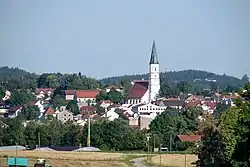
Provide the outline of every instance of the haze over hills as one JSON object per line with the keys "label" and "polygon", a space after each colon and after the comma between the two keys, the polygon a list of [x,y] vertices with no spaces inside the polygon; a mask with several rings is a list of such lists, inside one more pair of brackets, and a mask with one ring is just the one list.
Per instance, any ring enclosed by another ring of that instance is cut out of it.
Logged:
{"label": "haze over hills", "polygon": [[[237,87],[242,87],[245,83],[249,82],[249,79],[247,75],[244,75],[241,79],[231,76],[225,75],[227,74],[221,75],[205,71],[195,70],[184,70],[182,71],[176,71],[162,72],[161,74],[161,78],[162,82],[166,81],[170,85],[174,85],[181,81],[185,81],[192,84],[193,86],[205,89],[207,88],[211,88],[213,86],[218,86],[223,89],[229,86],[234,88]],[[38,77],[39,75],[32,73],[26,71],[18,68],[10,68],[6,66],[0,68],[0,81],[4,81],[12,79],[17,79],[21,77],[24,77],[29,75],[33,77],[37,76]],[[139,74],[135,75],[131,75],[117,76],[100,79],[101,83],[109,85],[113,85],[113,84],[117,85],[123,80],[129,80],[129,81],[145,79],[146,81],[148,78],[148,74]]]}

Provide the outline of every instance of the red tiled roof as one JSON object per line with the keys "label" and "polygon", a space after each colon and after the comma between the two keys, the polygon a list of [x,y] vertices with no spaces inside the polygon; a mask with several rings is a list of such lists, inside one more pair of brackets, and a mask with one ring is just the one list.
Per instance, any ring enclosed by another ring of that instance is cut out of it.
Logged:
{"label": "red tiled roof", "polygon": [[178,138],[183,142],[196,142],[201,141],[201,135],[178,135]]}
{"label": "red tiled roof", "polygon": [[37,88],[35,92],[37,94],[39,94],[42,90],[45,94],[48,93],[49,91],[53,93],[55,90],[56,89],[48,88]]}
{"label": "red tiled roof", "polygon": [[96,111],[96,107],[92,106],[82,106],[80,109],[80,111]]}
{"label": "red tiled roof", "polygon": [[74,95],[75,94],[75,90],[65,90],[65,95]]}
{"label": "red tiled roof", "polygon": [[192,101],[185,104],[187,105],[185,106],[190,107],[196,107],[201,104],[201,101]]}
{"label": "red tiled roof", "polygon": [[96,97],[100,92],[100,90],[76,90],[76,97],[81,98],[96,98]]}
{"label": "red tiled roof", "polygon": [[55,114],[55,112],[51,107],[48,107],[45,111],[44,115],[45,114],[47,115],[51,115]]}
{"label": "red tiled roof", "polygon": [[207,101],[206,100],[204,104],[209,107],[209,108],[214,110],[216,107],[217,103],[215,102]]}
{"label": "red tiled roof", "polygon": [[134,85],[133,86],[130,90],[128,97],[129,98],[142,98],[145,93],[146,93],[148,89],[149,81],[143,80],[139,81],[134,81]]}
{"label": "red tiled roof", "polygon": [[191,95],[185,100],[188,101],[194,101],[203,100],[203,98],[204,97],[195,95]]}

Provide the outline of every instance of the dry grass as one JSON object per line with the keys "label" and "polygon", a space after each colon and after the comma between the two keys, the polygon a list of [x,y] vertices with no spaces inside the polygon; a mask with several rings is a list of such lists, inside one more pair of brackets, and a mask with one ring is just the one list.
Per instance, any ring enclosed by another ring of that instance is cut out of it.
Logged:
{"label": "dry grass", "polygon": [[[32,167],[37,158],[42,158],[46,159],[50,162],[49,163],[53,165],[53,167],[94,167],[98,166],[103,167],[117,167],[122,166],[120,167],[124,167],[128,166],[123,162],[123,154],[117,153],[101,153],[97,152],[93,153],[87,152],[71,152],[43,151],[18,151],[18,157],[25,157],[29,158],[29,166]],[[15,151],[0,151],[0,158],[2,165],[6,163],[6,158],[3,157],[6,156],[15,156]]]}
{"label": "dry grass", "polygon": [[[163,166],[176,167],[185,167],[185,155],[183,154],[168,154],[164,155],[161,155],[161,162]],[[186,167],[191,167],[196,166],[191,164],[197,160],[197,156],[195,155],[187,154],[186,157]],[[152,163],[156,165],[160,165],[160,155],[159,155],[152,157]]]}

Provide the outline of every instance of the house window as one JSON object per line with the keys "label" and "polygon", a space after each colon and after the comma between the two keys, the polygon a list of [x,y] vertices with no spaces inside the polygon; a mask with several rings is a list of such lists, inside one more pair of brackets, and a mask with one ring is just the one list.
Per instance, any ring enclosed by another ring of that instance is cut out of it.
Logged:
{"label": "house window", "polygon": [[155,71],[157,71],[157,68],[155,66]]}

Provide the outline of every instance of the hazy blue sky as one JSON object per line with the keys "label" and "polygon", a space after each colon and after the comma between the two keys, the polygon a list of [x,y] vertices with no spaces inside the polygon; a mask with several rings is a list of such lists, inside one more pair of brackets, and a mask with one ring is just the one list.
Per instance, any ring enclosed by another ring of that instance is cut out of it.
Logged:
{"label": "hazy blue sky", "polygon": [[0,0],[0,53],[1,57],[0,66],[6,65],[14,67],[19,67],[36,73],[51,72],[79,72],[94,77],[101,77],[127,74],[144,73],[148,72],[148,66],[152,43],[155,39],[161,71],[168,71],[188,69],[197,69],[236,76],[241,78],[245,73],[250,74],[250,0]]}

